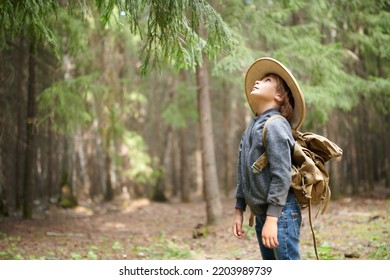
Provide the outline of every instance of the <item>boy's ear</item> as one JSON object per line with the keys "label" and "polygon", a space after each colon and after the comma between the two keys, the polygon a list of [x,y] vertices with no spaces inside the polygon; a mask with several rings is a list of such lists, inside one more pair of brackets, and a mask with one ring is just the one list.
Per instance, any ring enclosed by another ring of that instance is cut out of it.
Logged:
{"label": "boy's ear", "polygon": [[282,94],[280,93],[276,93],[274,98],[277,103],[282,102],[283,102],[284,98]]}

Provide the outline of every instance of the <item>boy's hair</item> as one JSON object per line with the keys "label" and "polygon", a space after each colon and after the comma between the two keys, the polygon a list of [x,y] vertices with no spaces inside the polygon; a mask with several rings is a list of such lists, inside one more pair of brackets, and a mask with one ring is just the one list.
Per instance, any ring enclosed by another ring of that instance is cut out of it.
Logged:
{"label": "boy's hair", "polygon": [[265,75],[274,77],[277,83],[276,90],[277,92],[281,93],[283,97],[283,101],[280,107],[280,111],[281,115],[287,119],[289,121],[290,121],[293,115],[294,107],[294,99],[292,95],[292,93],[290,89],[284,80],[279,76],[273,73]]}

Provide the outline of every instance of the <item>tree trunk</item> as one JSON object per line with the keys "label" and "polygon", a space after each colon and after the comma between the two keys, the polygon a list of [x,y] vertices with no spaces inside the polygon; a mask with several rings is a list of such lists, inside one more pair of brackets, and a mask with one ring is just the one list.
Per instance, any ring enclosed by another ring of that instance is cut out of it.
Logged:
{"label": "tree trunk", "polygon": [[103,156],[105,151],[102,142],[101,135],[98,130],[99,130],[99,126],[97,123],[93,133],[94,141],[91,142],[91,146],[93,147],[93,150],[89,156],[90,165],[89,172],[91,180],[90,197],[94,200],[100,200],[102,194],[104,196],[103,190],[105,189],[105,160]]}
{"label": "tree trunk", "polygon": [[4,182],[3,177],[3,173],[2,156],[2,152],[0,148],[0,216],[8,216],[8,213],[6,205],[6,193],[3,182]]}
{"label": "tree trunk", "polygon": [[32,218],[32,196],[34,177],[34,170],[35,144],[36,106],[35,77],[36,79],[35,72],[36,63],[35,59],[36,51],[35,41],[33,38],[30,44],[29,54],[28,73],[28,88],[27,92],[28,96],[27,103],[27,111],[26,130],[27,134],[26,141],[26,147],[25,170],[23,196],[23,218]]}
{"label": "tree trunk", "polygon": [[207,224],[215,224],[220,221],[222,214],[222,207],[220,198],[217,172],[214,145],[212,121],[210,96],[208,74],[208,63],[204,54],[203,57],[203,65],[196,67],[197,86],[198,96],[198,106],[200,121],[201,144],[202,156],[202,161],[204,176],[204,187],[206,204],[207,220]]}
{"label": "tree trunk", "polygon": [[21,208],[21,199],[20,194],[22,189],[23,179],[23,170],[24,154],[25,132],[25,124],[24,120],[26,119],[25,106],[25,65],[25,53],[26,51],[24,42],[25,42],[23,32],[19,40],[18,57],[18,75],[16,76],[17,82],[16,97],[17,107],[16,111],[17,117],[17,124],[15,150],[15,161],[14,165],[15,171],[15,184],[14,188],[15,210],[19,211]]}
{"label": "tree trunk", "polygon": [[[8,216],[8,213],[6,205],[7,205],[7,195],[5,187],[5,179],[4,170],[5,172],[3,161],[4,153],[3,155],[4,143],[4,136],[0,134],[0,216]],[[3,56],[2,52],[0,52],[0,108],[4,108],[6,103],[5,96],[4,78],[4,74],[3,63],[4,63]],[[0,128],[4,128],[5,126],[5,118],[1,111],[0,112]]]}
{"label": "tree trunk", "polygon": [[[171,125],[168,125],[165,129],[163,125],[163,132],[162,139],[162,146],[160,146],[159,157],[159,165],[165,166],[166,160],[167,155],[169,155],[169,146],[170,142],[174,142],[172,138],[173,136],[173,129]],[[156,201],[163,202],[168,200],[165,194],[165,178],[167,175],[165,171],[165,173],[159,177],[154,187],[152,199]],[[175,96],[176,90],[176,81],[173,77],[169,77],[167,83],[167,91],[166,100],[161,104],[168,104],[172,101]],[[175,184],[176,178],[172,177],[173,178],[172,183]],[[164,124],[159,119],[158,122],[161,122],[160,124],[162,125]],[[173,158],[172,161],[176,161]],[[174,173],[174,168],[172,170]]]}
{"label": "tree trunk", "polygon": [[364,117],[365,121],[364,126],[365,124],[365,130],[363,130],[363,134],[365,134],[364,138],[365,140],[364,146],[365,152],[367,155],[366,169],[367,185],[368,191],[373,191],[375,186],[374,181],[374,174],[376,173],[375,166],[376,168],[375,163],[378,161],[373,162],[375,158],[376,160],[375,151],[377,147],[376,145],[372,146],[373,143],[372,138],[375,132],[374,129],[371,124],[373,117],[374,117],[371,112],[371,108],[367,106],[366,111],[366,113]]}
{"label": "tree trunk", "polygon": [[[175,197],[179,194],[181,186],[180,187],[181,181],[181,165],[180,167],[181,159],[181,155],[179,139],[178,140],[177,132],[175,133],[174,131],[173,135],[170,140],[170,144],[168,145],[170,156],[169,160],[168,158],[168,163],[170,163],[170,181],[168,185],[172,186],[172,196]],[[166,176],[166,180],[167,178],[169,176]]]}
{"label": "tree trunk", "polygon": [[[341,185],[340,181],[341,175],[341,168],[340,164],[341,160],[337,158],[330,161],[329,175],[330,177],[329,184],[332,191],[332,196],[337,198],[340,194],[341,193],[345,192],[345,188]],[[336,129],[338,121],[338,116],[337,111],[335,111],[330,114],[327,126],[327,136],[330,140],[339,145],[339,140],[337,136]]]}
{"label": "tree trunk", "polygon": [[55,154],[53,144],[53,140],[54,134],[52,130],[52,120],[50,116],[48,123],[47,134],[47,149],[46,149],[48,161],[47,180],[47,184],[48,184],[47,188],[49,200],[51,203],[54,196],[55,198],[57,194],[56,192],[57,188],[54,188],[54,172],[53,172],[55,167],[54,165],[54,161],[53,159]]}
{"label": "tree trunk", "polygon": [[111,158],[109,154],[109,147],[106,147],[105,152],[105,162],[106,176],[105,193],[104,195],[105,201],[112,201],[114,197],[114,194],[112,184],[111,172],[112,162]]}
{"label": "tree trunk", "polygon": [[389,150],[390,140],[389,142],[390,136],[389,127],[390,115],[384,117],[384,120],[388,119],[382,123],[382,135],[384,135],[383,142],[384,143],[383,147],[384,163],[383,169],[385,174],[384,173],[385,181],[385,187],[389,189],[390,189],[390,148]]}
{"label": "tree trunk", "polygon": [[363,190],[368,192],[371,188],[370,169],[370,160],[371,154],[367,151],[370,151],[368,141],[369,128],[368,123],[369,120],[367,115],[368,111],[366,108],[367,102],[364,97],[361,97],[359,107],[359,116],[360,120],[359,123],[361,128],[358,131],[358,136],[361,141],[359,147],[361,152],[360,153],[361,175],[362,176]]}
{"label": "tree trunk", "polygon": [[200,195],[204,193],[203,191],[204,179],[204,174],[202,166],[202,155],[200,131],[200,124],[197,129],[196,142],[196,149],[194,154],[195,160],[195,171],[194,169],[196,184],[196,194]]}
{"label": "tree trunk", "polygon": [[350,151],[350,174],[352,189],[352,194],[355,195],[359,194],[359,184],[360,182],[358,174],[358,162],[356,142],[352,139],[351,138]]}
{"label": "tree trunk", "polygon": [[223,111],[226,112],[223,117],[223,125],[224,129],[223,140],[224,149],[223,147],[225,169],[224,172],[224,185],[223,189],[226,197],[228,196],[232,189],[235,189],[234,177],[235,173],[236,153],[236,148],[234,145],[234,138],[236,133],[237,125],[234,116],[236,115],[230,112],[237,112],[237,104],[236,99],[229,95],[230,91],[229,90],[228,85],[224,84],[223,89],[224,95],[223,100]]}
{"label": "tree trunk", "polygon": [[190,202],[189,173],[188,167],[189,169],[188,160],[188,149],[186,133],[186,129],[182,128],[180,131],[180,157],[181,165],[180,163],[181,169],[180,183],[181,197],[181,201],[184,202]]}
{"label": "tree trunk", "polygon": [[78,169],[79,183],[82,187],[80,191],[81,194],[86,194],[90,192],[91,184],[90,177],[89,179],[88,172],[87,160],[86,157],[87,157],[86,152],[84,149],[84,144],[86,144],[86,146],[90,145],[90,142],[86,141],[84,136],[80,130],[79,128],[77,133],[81,139],[82,138],[84,139],[81,141],[76,141],[75,147],[75,151],[77,154],[79,170]]}
{"label": "tree trunk", "polygon": [[[155,185],[152,198],[154,201],[163,202],[167,201],[167,198],[165,194],[164,175],[159,177]],[[160,160],[159,161],[162,166],[164,165],[168,150],[169,138],[171,137],[172,131],[172,127],[168,126],[167,130],[166,128],[166,133],[164,133],[163,138],[163,144],[160,156]]]}

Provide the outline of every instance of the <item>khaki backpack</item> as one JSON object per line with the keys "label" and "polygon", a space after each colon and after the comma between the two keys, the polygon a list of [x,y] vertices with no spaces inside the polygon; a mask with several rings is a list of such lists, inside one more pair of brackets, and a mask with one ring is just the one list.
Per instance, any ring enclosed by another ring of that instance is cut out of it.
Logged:
{"label": "khaki backpack", "polygon": [[[321,214],[325,214],[331,195],[331,191],[329,185],[329,174],[324,164],[331,159],[342,156],[342,149],[325,137],[310,132],[304,133],[294,130],[292,132],[295,143],[292,155],[292,182],[291,186],[298,201],[302,208],[308,208],[309,212],[309,219],[313,240],[316,258],[319,259],[314,231],[312,223],[311,205],[320,205],[319,212],[322,208]],[[268,165],[268,159],[265,151],[252,166],[253,173],[260,173],[262,169]],[[266,134],[267,124],[276,118],[284,118],[280,115],[273,115],[265,123],[262,136],[264,145],[266,148]],[[252,214],[249,220],[249,225],[253,227],[253,222],[254,218]]]}

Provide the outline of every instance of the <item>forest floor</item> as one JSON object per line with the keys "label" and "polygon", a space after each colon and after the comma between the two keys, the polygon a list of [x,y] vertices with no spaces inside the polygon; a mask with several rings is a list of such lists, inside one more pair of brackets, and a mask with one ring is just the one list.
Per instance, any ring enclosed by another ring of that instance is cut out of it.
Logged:
{"label": "forest floor", "polygon": [[[189,203],[172,202],[166,203],[151,202],[145,199],[138,200],[125,204],[117,203],[103,204],[96,206],[82,205],[72,209],[63,209],[53,206],[49,211],[35,212],[33,219],[27,220],[16,218],[0,218],[0,259],[58,259],[62,260],[95,259],[152,259],[156,260],[169,259],[203,259],[226,260],[243,259],[247,260],[260,258],[256,237],[254,229],[247,226],[247,218],[244,223],[248,235],[242,240],[236,239],[231,232],[234,198],[223,199],[223,216],[221,224],[205,227],[206,215],[205,203],[200,199],[195,199]],[[320,215],[313,221],[317,239],[319,253],[321,259],[390,259],[390,192],[383,192],[339,199],[331,202],[325,215]],[[301,230],[301,255],[303,259],[315,259],[310,228],[306,210],[303,210],[303,226]]]}

